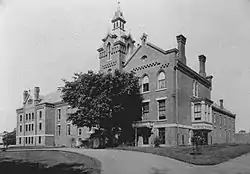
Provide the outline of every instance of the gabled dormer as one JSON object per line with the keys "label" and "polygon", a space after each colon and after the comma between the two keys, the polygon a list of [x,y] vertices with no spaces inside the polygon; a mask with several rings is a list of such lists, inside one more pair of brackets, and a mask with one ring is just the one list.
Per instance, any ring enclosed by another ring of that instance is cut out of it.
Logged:
{"label": "gabled dormer", "polygon": [[40,98],[39,93],[40,93],[40,89],[39,87],[35,87],[33,93],[33,95],[30,89],[29,91],[25,90],[24,89],[23,96],[23,102],[24,106],[31,106],[31,105],[33,106],[38,103],[40,102]]}

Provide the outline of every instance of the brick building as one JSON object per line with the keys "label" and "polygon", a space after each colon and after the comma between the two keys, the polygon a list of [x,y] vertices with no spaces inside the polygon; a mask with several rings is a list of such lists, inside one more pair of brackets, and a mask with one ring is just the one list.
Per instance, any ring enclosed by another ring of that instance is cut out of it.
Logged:
{"label": "brick building", "polygon": [[80,140],[87,138],[92,132],[85,128],[78,128],[72,125],[71,122],[67,121],[68,113],[73,112],[73,111],[67,104],[62,102],[61,93],[59,90],[44,96],[40,95],[40,91],[39,87],[35,87],[33,93],[29,91],[24,91],[23,96],[23,107],[16,110],[17,114],[16,145],[23,146],[52,146],[56,145],[73,146],[80,144]]}
{"label": "brick building", "polygon": [[[104,44],[98,49],[100,62],[100,71],[107,73],[117,69],[121,71],[133,71],[140,77],[141,89],[143,96],[143,116],[141,121],[134,124],[136,135],[136,144],[139,146],[148,146],[153,143],[154,137],[159,136],[162,140],[162,145],[189,145],[193,134],[201,132],[205,139],[207,144],[218,143],[228,143],[234,141],[235,123],[235,119],[236,115],[230,112],[223,107],[223,99],[218,106],[211,100],[212,82],[212,76],[207,76],[205,68],[206,57],[203,55],[198,56],[200,67],[199,74],[186,65],[187,59],[185,53],[186,38],[182,35],[176,36],[177,44],[177,48],[173,48],[168,50],[164,50],[147,41],[147,35],[143,34],[141,38],[141,43],[136,46],[131,34],[125,31],[125,27],[126,21],[119,7],[111,21],[113,28],[102,40]],[[82,128],[76,128],[66,121],[67,116],[67,112],[72,112],[67,104],[63,103],[60,95],[60,91],[44,96],[39,96],[39,88],[36,87],[34,91],[34,97],[27,92],[29,91],[24,91],[24,102],[23,107],[17,110],[17,144],[24,145],[74,145],[79,143],[79,138],[83,139],[89,136],[92,131]],[[153,134],[148,137],[142,136],[138,133],[144,127],[150,128]]]}
{"label": "brick building", "polygon": [[100,62],[100,70],[103,72],[111,72],[118,68],[121,71],[133,71],[140,77],[141,89],[143,96],[143,116],[142,121],[138,122],[134,125],[137,131],[143,127],[149,127],[154,134],[149,137],[138,136],[136,141],[139,146],[147,145],[151,145],[156,135],[163,139],[162,144],[167,145],[175,145],[182,144],[187,145],[191,143],[191,138],[194,133],[201,132],[206,140],[208,144],[214,143],[233,142],[235,127],[235,114],[228,111],[223,107],[223,99],[220,106],[216,105],[211,99],[212,83],[212,76],[207,76],[205,68],[206,57],[203,55],[198,56],[200,67],[199,74],[186,65],[187,60],[185,53],[186,38],[182,35],[177,36],[177,48],[173,48],[168,50],[164,50],[147,41],[147,35],[143,34],[141,38],[141,44],[136,46],[131,34],[126,32],[125,27],[126,21],[119,7],[112,20],[113,30],[102,39],[103,43],[102,47],[98,49]]}

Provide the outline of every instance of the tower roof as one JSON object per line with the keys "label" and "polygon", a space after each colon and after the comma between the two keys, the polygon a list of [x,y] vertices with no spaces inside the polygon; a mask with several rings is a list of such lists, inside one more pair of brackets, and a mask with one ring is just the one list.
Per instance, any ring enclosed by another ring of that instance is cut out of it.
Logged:
{"label": "tower roof", "polygon": [[126,22],[124,18],[123,14],[120,8],[120,2],[118,2],[118,5],[117,10],[114,15],[113,20],[112,18],[111,22],[116,22],[114,21],[120,20],[124,22],[125,24]]}

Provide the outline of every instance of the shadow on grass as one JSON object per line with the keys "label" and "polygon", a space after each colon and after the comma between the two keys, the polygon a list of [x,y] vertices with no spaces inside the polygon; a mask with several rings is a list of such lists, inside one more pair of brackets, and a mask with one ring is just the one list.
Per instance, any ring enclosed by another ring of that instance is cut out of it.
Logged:
{"label": "shadow on grass", "polygon": [[0,160],[0,173],[3,174],[21,173],[30,174],[58,174],[56,173],[65,174],[100,174],[102,170],[98,169],[90,168],[86,168],[85,165],[81,164],[60,164],[49,167],[46,165],[39,163],[35,163],[26,161],[16,160],[5,158]]}

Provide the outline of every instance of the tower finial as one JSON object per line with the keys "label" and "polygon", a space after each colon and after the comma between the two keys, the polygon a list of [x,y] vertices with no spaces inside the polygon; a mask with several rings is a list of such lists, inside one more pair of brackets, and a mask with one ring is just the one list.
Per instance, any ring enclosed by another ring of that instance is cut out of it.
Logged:
{"label": "tower finial", "polygon": [[117,3],[118,1],[117,11],[120,11],[120,1],[118,0]]}

